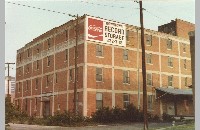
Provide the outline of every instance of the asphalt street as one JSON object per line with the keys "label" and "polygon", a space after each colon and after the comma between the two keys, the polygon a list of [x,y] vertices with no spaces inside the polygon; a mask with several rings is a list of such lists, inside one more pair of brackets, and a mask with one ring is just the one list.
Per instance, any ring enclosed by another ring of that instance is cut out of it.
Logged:
{"label": "asphalt street", "polygon": [[[76,127],[67,127],[51,126],[44,126],[34,125],[18,124],[11,124],[13,123],[9,124],[10,125],[7,130],[142,130],[143,128],[143,124],[141,123],[126,124],[120,125],[121,124],[115,125],[117,124],[113,125],[104,125],[92,126]],[[171,126],[171,123],[150,123],[149,126],[149,128],[159,128]]]}

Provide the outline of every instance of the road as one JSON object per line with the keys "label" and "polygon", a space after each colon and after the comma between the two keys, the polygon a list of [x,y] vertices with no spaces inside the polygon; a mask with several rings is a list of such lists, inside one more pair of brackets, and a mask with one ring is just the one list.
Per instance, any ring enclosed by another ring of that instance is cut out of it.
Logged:
{"label": "road", "polygon": [[[18,124],[10,124],[10,125],[7,130],[142,130],[143,128],[143,124],[141,123],[135,123],[133,124],[114,125],[106,125],[92,126],[76,127],[67,127],[51,126],[42,126],[34,125]],[[171,123],[150,123],[149,126],[149,128],[159,128],[164,127],[171,126]]]}

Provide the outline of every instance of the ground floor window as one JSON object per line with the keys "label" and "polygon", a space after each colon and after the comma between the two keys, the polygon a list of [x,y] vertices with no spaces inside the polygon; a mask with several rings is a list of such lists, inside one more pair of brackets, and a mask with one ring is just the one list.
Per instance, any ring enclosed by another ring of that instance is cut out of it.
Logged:
{"label": "ground floor window", "polygon": [[130,103],[130,95],[128,94],[123,94],[123,104],[124,108],[128,108],[127,107]]}
{"label": "ground floor window", "polygon": [[103,97],[102,99],[103,95],[102,93],[96,93],[96,109],[101,109],[103,106]]}
{"label": "ground floor window", "polygon": [[148,109],[151,110],[153,109],[153,95],[148,95]]}

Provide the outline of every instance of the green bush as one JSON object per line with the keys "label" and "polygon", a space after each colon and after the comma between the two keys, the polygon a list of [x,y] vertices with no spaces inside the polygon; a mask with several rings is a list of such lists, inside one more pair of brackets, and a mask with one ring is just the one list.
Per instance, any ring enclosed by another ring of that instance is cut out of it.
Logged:
{"label": "green bush", "polygon": [[174,119],[175,118],[171,115],[164,113],[163,113],[162,117],[163,121],[173,121]]}
{"label": "green bush", "polygon": [[126,109],[123,110],[123,109],[116,107],[115,107],[111,109],[107,108],[109,107],[105,107],[103,108],[98,110],[92,114],[92,119],[96,122],[105,123],[109,123],[126,122],[134,122],[143,121],[143,113],[138,110],[135,106],[132,105],[134,104],[129,104],[131,105],[128,105]]}

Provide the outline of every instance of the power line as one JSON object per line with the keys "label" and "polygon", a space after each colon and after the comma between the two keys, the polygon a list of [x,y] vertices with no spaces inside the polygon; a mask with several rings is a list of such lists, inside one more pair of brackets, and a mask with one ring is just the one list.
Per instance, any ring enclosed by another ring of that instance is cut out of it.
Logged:
{"label": "power line", "polygon": [[58,11],[47,9],[33,6],[22,4],[17,3],[13,2],[7,2],[7,3],[16,5],[30,8],[41,10],[51,12],[65,15],[69,15],[70,14],[66,13]]}
{"label": "power line", "polygon": [[114,8],[112,7],[121,8],[127,8],[123,6],[116,6],[103,4],[91,3],[93,2],[80,1],[83,3],[85,3],[95,5],[107,7],[111,7]]}

